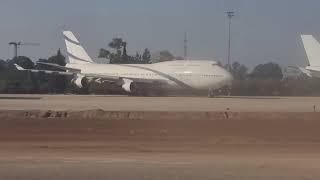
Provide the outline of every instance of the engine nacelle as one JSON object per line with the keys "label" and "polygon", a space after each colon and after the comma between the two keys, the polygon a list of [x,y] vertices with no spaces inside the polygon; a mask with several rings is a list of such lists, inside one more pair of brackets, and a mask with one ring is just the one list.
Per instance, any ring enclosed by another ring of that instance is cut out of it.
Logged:
{"label": "engine nacelle", "polygon": [[72,83],[76,85],[78,88],[82,88],[87,86],[88,85],[88,81],[86,77],[82,75],[77,75],[72,81]]}
{"label": "engine nacelle", "polygon": [[122,87],[126,92],[131,93],[132,91],[132,85],[133,81],[129,79],[123,79],[123,83]]}

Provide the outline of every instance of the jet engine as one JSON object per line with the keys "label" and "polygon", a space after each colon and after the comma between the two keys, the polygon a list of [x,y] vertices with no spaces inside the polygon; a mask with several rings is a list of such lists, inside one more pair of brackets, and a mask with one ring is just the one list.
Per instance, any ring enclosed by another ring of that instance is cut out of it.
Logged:
{"label": "jet engine", "polygon": [[88,84],[88,80],[85,76],[81,75],[77,75],[76,78],[75,76],[73,80],[72,78],[72,83],[76,85],[78,88],[82,88],[87,86]]}
{"label": "jet engine", "polygon": [[129,79],[123,79],[123,83],[122,87],[126,92],[131,93],[133,89],[132,88],[133,81]]}

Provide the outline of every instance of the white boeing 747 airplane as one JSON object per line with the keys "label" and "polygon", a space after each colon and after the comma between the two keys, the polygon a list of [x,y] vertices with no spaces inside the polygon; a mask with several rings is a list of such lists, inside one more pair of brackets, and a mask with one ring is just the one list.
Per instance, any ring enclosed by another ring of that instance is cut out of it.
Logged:
{"label": "white boeing 747 airplane", "polygon": [[[96,64],[90,57],[77,39],[71,31],[64,31],[63,33],[65,40],[69,62],[65,67],[53,64],[45,63],[41,63],[68,71],[61,74],[64,75],[68,74],[74,76],[74,78],[72,82],[80,88],[86,86],[88,82],[94,81],[100,83],[106,82],[114,84],[125,90],[128,94],[137,95],[160,95],[171,90],[186,90],[192,92],[196,90],[207,90],[210,97],[214,96],[215,91],[226,86],[231,86],[232,81],[233,79],[231,74],[223,68],[219,66],[215,61],[195,60],[182,60],[162,62],[151,64]],[[18,66],[18,70],[25,70]],[[47,71],[47,73],[52,73],[52,71]]]}
{"label": "white boeing 747 airplane", "polygon": [[320,45],[318,41],[311,35],[301,35],[301,36],[306,53],[308,58],[309,64],[307,67],[303,68],[300,67],[299,69],[304,73],[310,77],[315,77],[320,78]]}

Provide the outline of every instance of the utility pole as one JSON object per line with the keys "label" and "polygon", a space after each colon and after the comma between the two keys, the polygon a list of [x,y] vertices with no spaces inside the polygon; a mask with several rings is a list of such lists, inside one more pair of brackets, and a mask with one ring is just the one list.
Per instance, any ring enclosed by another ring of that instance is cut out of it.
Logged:
{"label": "utility pole", "polygon": [[23,45],[24,46],[38,46],[41,44],[37,43],[29,43],[15,42],[10,42],[9,45],[12,45],[14,48],[14,58],[17,58],[18,56],[18,51],[19,47]]}
{"label": "utility pole", "polygon": [[185,32],[184,37],[184,60],[187,60],[188,56],[187,58],[188,54],[187,53],[188,49],[188,45],[187,47],[188,43],[187,45],[188,41],[187,36],[187,32]]}
{"label": "utility pole", "polygon": [[231,59],[231,25],[232,19],[235,15],[235,12],[233,11],[230,11],[226,12],[226,13],[229,20],[228,33],[228,45],[227,60],[227,64],[228,68],[227,68],[230,72],[231,70],[231,61],[230,63]]}

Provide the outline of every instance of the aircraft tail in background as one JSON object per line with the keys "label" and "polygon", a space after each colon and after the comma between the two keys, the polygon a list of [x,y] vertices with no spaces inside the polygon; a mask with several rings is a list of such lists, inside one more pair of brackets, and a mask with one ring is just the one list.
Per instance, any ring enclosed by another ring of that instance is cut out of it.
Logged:
{"label": "aircraft tail in background", "polygon": [[320,45],[318,41],[311,35],[301,35],[301,36],[306,53],[308,58],[309,64],[309,66],[314,67],[320,67]]}

